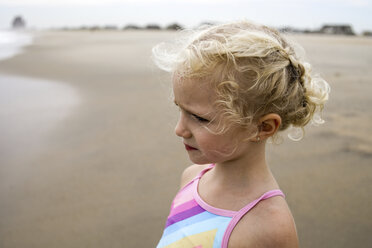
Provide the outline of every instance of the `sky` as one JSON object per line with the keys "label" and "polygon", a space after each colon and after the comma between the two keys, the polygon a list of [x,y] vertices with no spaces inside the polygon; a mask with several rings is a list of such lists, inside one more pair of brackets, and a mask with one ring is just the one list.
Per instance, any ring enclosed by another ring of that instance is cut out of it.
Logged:
{"label": "sky", "polygon": [[198,25],[203,22],[223,22],[241,19],[245,19],[275,27],[283,27],[288,26],[305,29],[318,29],[324,24],[350,24],[357,33],[367,30],[372,30],[372,0],[172,0],[49,0],[0,0],[0,29],[9,28],[14,16],[21,15],[26,21],[28,27],[40,29],[47,28],[74,27],[98,25],[98,26],[115,25],[120,28],[129,24],[136,24],[141,26],[149,24],[157,24],[163,27],[174,22],[190,28]]}

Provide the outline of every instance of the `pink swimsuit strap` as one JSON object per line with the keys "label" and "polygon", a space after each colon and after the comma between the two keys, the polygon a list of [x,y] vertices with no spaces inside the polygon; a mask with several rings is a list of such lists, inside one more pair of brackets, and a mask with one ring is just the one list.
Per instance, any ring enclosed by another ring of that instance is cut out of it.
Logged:
{"label": "pink swimsuit strap", "polygon": [[227,248],[228,242],[231,234],[233,230],[237,224],[242,218],[246,214],[253,208],[261,201],[275,196],[280,196],[285,197],[284,193],[278,189],[268,191],[255,200],[251,202],[244,207],[238,211],[234,211],[215,208],[211,206],[202,200],[199,195],[197,191],[198,182],[204,174],[215,166],[214,164],[210,164],[210,165],[201,171],[192,181],[196,181],[194,185],[194,197],[198,204],[205,209],[210,212],[216,214],[229,217],[233,217],[232,218],[224,234],[222,241],[222,248]]}
{"label": "pink swimsuit strap", "polygon": [[201,171],[199,173],[193,180],[193,181],[197,179],[200,179],[204,174],[215,166],[215,164],[210,164],[210,165]]}
{"label": "pink swimsuit strap", "polygon": [[261,201],[275,196],[280,196],[285,197],[284,193],[281,190],[277,189],[276,190],[272,190],[268,191],[262,195],[262,196],[251,202],[244,207],[240,210],[237,213],[232,219],[229,224],[226,230],[222,240],[222,248],[227,248],[228,242],[230,237],[233,230],[237,224],[245,214],[246,214],[253,208]]}

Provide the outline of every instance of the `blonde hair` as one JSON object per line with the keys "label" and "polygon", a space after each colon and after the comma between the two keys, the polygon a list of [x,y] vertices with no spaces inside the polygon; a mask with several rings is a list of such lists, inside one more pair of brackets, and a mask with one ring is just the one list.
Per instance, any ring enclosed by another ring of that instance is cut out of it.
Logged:
{"label": "blonde hair", "polygon": [[172,44],[161,43],[153,48],[153,57],[157,65],[162,69],[173,73],[185,78],[205,79],[214,86],[217,97],[216,106],[225,121],[221,127],[222,132],[234,123],[243,126],[253,123],[266,114],[275,113],[279,115],[282,120],[279,131],[285,130],[289,127],[296,127],[302,130],[300,137],[292,137],[292,139],[301,139],[303,135],[303,127],[310,122],[317,124],[324,123],[320,116],[328,97],[330,90],[328,83],[318,76],[311,76],[311,67],[309,63],[302,61],[295,49],[294,45],[287,40],[277,31],[271,28],[245,21],[240,21],[212,26],[205,26],[193,31],[184,31],[184,37]]}

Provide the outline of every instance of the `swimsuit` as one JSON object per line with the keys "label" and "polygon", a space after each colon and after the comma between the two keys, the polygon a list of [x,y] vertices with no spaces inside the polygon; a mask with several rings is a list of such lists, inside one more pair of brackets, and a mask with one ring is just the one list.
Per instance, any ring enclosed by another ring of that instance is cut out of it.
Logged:
{"label": "swimsuit", "polygon": [[284,196],[281,190],[272,190],[267,192],[238,211],[226,210],[212,207],[201,199],[197,190],[199,180],[206,172],[214,167],[213,164],[201,171],[201,173],[179,191],[173,201],[163,234],[158,244],[157,248],[218,248],[227,248],[228,242],[232,231],[241,218],[251,209],[262,200],[275,196]]}

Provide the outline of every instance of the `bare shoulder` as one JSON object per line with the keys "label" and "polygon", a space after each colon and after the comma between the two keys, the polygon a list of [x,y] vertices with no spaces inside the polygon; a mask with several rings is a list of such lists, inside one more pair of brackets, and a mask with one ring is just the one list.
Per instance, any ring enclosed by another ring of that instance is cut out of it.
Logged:
{"label": "bare shoulder", "polygon": [[233,231],[231,236],[228,248],[265,247],[290,248],[298,248],[299,246],[296,228],[292,214],[284,198],[279,196],[277,196],[262,201],[258,204],[241,219]]}
{"label": "bare shoulder", "polygon": [[188,183],[195,177],[197,176],[199,172],[200,172],[204,169],[209,166],[208,164],[204,165],[201,165],[195,164],[186,168],[183,172],[181,178],[180,186],[181,188],[185,186]]}

